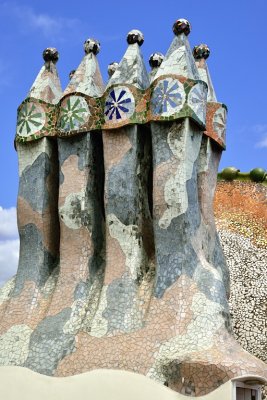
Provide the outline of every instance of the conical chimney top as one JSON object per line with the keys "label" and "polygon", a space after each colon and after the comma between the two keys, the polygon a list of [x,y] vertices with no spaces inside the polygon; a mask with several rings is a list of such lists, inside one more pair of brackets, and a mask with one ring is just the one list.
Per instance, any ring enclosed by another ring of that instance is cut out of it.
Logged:
{"label": "conical chimney top", "polygon": [[209,47],[205,44],[201,44],[199,45],[194,47],[193,50],[193,55],[195,59],[198,70],[200,77],[200,79],[207,83],[208,87],[208,92],[207,101],[210,102],[217,102],[217,99],[213,85],[206,60],[209,56],[210,55],[210,51]]}
{"label": "conical chimney top", "polygon": [[192,53],[187,37],[191,30],[191,26],[189,22],[185,19],[178,19],[173,25],[173,31],[175,36],[167,53],[164,59],[155,76],[154,75],[154,80],[163,75],[173,74],[196,80],[196,79],[200,79],[198,71]]}
{"label": "conical chimney top", "polygon": [[84,43],[84,47],[85,55],[83,59],[78,67],[72,76],[70,81],[63,94],[64,96],[68,94],[79,92],[91,97],[99,97],[103,95],[104,89],[104,85],[98,62],[96,56],[100,50],[100,43],[96,39],[88,38]]}
{"label": "conical chimney top", "polygon": [[55,65],[59,58],[59,54],[56,48],[48,47],[43,52],[43,58],[45,62],[39,73],[36,78],[29,92],[28,97],[32,97],[52,104],[57,104],[62,94],[62,90],[57,70]]}
{"label": "conical chimney top", "polygon": [[140,47],[144,41],[144,35],[138,30],[134,29],[128,33],[127,38],[128,47],[123,57],[116,70],[109,80],[107,87],[117,84],[130,84],[135,86],[140,89],[146,89],[149,85],[149,78],[144,62]]}

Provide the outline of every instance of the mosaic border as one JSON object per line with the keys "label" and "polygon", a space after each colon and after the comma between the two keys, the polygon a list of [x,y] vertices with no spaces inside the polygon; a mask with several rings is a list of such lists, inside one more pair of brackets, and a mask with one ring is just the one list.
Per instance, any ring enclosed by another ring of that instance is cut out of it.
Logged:
{"label": "mosaic border", "polygon": [[[220,120],[218,115],[217,132],[214,126],[214,117],[217,111],[222,108],[227,112],[226,105],[219,103],[207,103],[207,84],[201,80],[194,80],[171,74],[160,76],[153,82],[147,90],[141,90],[132,85],[126,84],[116,84],[107,89],[101,97],[93,98],[80,92],[75,92],[64,96],[56,106],[31,97],[24,100],[18,109],[17,133],[15,140],[19,142],[28,142],[48,136],[68,137],[95,130],[106,130],[119,128],[133,124],[146,124],[152,121],[173,121],[189,117],[203,129],[207,129],[204,133],[225,149],[225,134],[219,136]],[[33,105],[32,109],[26,108],[28,104]],[[33,108],[39,112],[31,113]],[[33,134],[28,134],[32,128]],[[36,116],[34,121],[31,116]]]}

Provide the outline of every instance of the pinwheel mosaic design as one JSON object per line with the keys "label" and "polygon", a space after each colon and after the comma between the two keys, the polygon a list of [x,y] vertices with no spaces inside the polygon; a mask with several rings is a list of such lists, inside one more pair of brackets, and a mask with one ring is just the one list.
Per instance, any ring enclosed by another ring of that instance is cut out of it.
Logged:
{"label": "pinwheel mosaic design", "polygon": [[26,137],[36,133],[42,129],[44,125],[46,120],[46,116],[45,112],[41,106],[41,105],[34,103],[26,102],[19,111],[17,125],[17,135],[22,137]]}
{"label": "pinwheel mosaic design", "polygon": [[188,96],[188,103],[199,119],[205,124],[206,116],[206,111],[207,93],[207,89],[205,85],[201,83],[197,83],[191,90]]}
{"label": "pinwheel mosaic design", "polygon": [[116,87],[111,90],[108,95],[105,102],[105,108],[104,112],[106,121],[114,121],[118,122],[130,118],[134,112],[135,108],[135,101],[133,95],[127,87]]}
{"label": "pinwheel mosaic design", "polygon": [[71,96],[62,101],[60,110],[59,123],[58,125],[60,130],[67,131],[72,130],[76,130],[86,123],[90,115],[90,112],[86,101],[83,97],[79,96]]}
{"label": "pinwheel mosaic design", "polygon": [[168,78],[163,80],[159,81],[154,90],[151,99],[152,111],[154,115],[169,116],[174,114],[180,111],[184,105],[185,99],[185,94],[183,86],[178,80],[172,78]]}
{"label": "pinwheel mosaic design", "polygon": [[225,138],[226,124],[227,114],[225,108],[221,107],[215,112],[213,120],[213,128],[220,138],[224,139]]}

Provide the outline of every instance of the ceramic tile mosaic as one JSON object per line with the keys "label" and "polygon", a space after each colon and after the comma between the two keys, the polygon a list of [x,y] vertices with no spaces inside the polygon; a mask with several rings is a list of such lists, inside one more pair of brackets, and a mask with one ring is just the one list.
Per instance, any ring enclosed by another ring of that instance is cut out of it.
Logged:
{"label": "ceramic tile mosaic", "polygon": [[204,61],[208,58],[210,54],[210,50],[208,46],[204,44],[200,44],[202,45],[195,46],[193,49],[193,55],[196,61],[196,65],[197,65],[200,78],[208,84],[208,94],[207,101],[210,102],[217,102],[217,100],[215,92],[210,75],[207,63]]}
{"label": "ceramic tile mosaic", "polygon": [[[225,145],[226,139],[225,135],[226,131],[227,108],[223,103],[218,103],[213,85],[211,79],[206,61],[210,54],[210,50],[207,45],[203,44],[194,47],[193,52],[194,57],[197,65],[200,77],[206,83],[208,87],[207,101],[206,114],[206,130],[204,134],[211,138],[225,150]],[[195,106],[201,107],[201,101],[199,95],[198,102]]]}
{"label": "ceramic tile mosaic", "polygon": [[[213,213],[213,201],[218,165],[224,144],[226,117],[226,107],[217,102],[209,75],[198,71],[206,68],[204,50],[195,63],[187,37],[191,29],[187,20],[177,20],[173,28],[175,37],[164,59],[157,60],[155,74],[148,75],[140,48],[145,38],[139,30],[132,30],[127,37],[128,47],[119,65],[115,68],[105,89],[96,56],[100,49],[100,43],[91,38],[84,43],[85,55],[63,94],[58,92],[59,84],[55,64],[57,57],[55,49],[45,52],[45,66],[35,84],[36,89],[19,109],[17,142],[20,170],[20,185],[18,203],[18,220],[21,244],[19,265],[16,277],[0,290],[0,365],[19,365],[47,375],[58,376],[74,375],[94,369],[108,368],[126,370],[143,374],[183,394],[197,396],[209,393],[230,379],[242,375],[259,376],[267,380],[266,364],[243,350],[234,338],[228,304],[229,288],[229,273],[216,229]],[[48,118],[50,107],[56,118]]]}

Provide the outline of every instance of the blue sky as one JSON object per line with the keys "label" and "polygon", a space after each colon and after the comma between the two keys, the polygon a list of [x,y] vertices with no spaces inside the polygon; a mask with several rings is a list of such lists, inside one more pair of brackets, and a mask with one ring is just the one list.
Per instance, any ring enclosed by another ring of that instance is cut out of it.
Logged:
{"label": "blue sky", "polygon": [[[188,0],[175,0],[153,1],[147,0],[124,1],[120,0],[111,2],[106,0],[92,1],[79,0],[71,1],[54,1],[0,0],[0,23],[1,39],[0,68],[0,93],[2,101],[2,119],[0,139],[0,286],[1,284],[1,269],[5,263],[11,266],[10,256],[5,256],[1,247],[1,242],[16,241],[16,225],[14,209],[16,202],[18,184],[17,157],[13,145],[16,122],[16,112],[17,108],[28,92],[43,63],[42,52],[45,47],[52,46],[57,48],[60,54],[60,60],[57,64],[63,88],[67,85],[69,72],[78,66],[83,56],[83,41],[89,37],[94,37],[101,42],[101,51],[98,57],[104,79],[107,79],[107,65],[113,61],[119,61],[125,52],[127,32],[134,28],[139,29],[145,34],[145,42],[142,49],[146,63],[151,53],[155,51],[166,53],[173,37],[172,24],[177,18],[186,18],[192,23],[192,31],[189,38],[192,47],[200,43],[207,43],[211,49],[211,55],[208,61],[218,100],[227,104],[229,110],[227,136],[227,149],[222,158],[220,169],[226,166],[236,166],[244,172],[258,166],[267,169],[267,104],[266,97],[267,51],[266,47],[267,29],[266,19],[267,11],[267,0],[227,0],[223,2]],[[17,251],[14,246],[12,254]]]}

